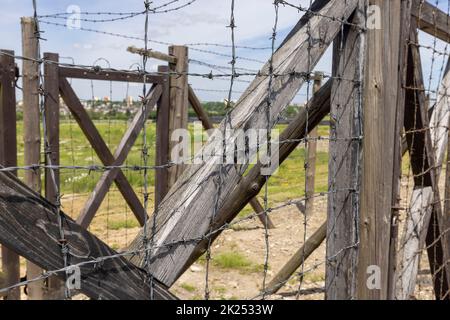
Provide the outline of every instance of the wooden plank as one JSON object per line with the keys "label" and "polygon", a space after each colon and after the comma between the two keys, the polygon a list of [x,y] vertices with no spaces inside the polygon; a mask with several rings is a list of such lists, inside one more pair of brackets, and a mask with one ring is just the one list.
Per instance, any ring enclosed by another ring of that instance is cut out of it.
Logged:
{"label": "wooden plank", "polygon": [[325,223],[319,227],[319,228],[304,244],[291,258],[283,267],[273,278],[269,284],[267,285],[266,292],[268,295],[277,293],[289,280],[296,271],[317,248],[322,244],[326,237],[327,231],[327,223]]}
{"label": "wooden plank", "polygon": [[412,13],[416,20],[418,28],[423,31],[445,42],[450,43],[450,16],[446,13],[432,4],[427,1],[418,0],[414,0],[413,10]]}
{"label": "wooden plank", "polygon": [[269,216],[260,214],[265,212],[265,210],[261,203],[256,199],[258,198],[252,198],[249,203],[252,208],[257,216],[259,221],[260,221],[264,228],[271,229],[275,229],[275,226]]}
{"label": "wooden plank", "polygon": [[403,155],[407,152],[408,148],[407,141],[403,141],[402,136],[405,120],[405,100],[406,92],[405,92],[407,73],[407,67],[411,26],[411,13],[413,4],[413,0],[401,0],[401,7],[400,48],[398,63],[399,67],[398,80],[398,84],[396,124],[394,139],[394,166],[392,178],[392,188],[393,192],[392,199],[391,222],[391,229],[389,250],[388,289],[388,300],[394,300],[396,296],[396,281],[397,263],[400,215],[401,193],[402,167],[402,161]]}
{"label": "wooden plank", "polygon": [[[96,153],[102,163],[106,166],[110,165],[115,161],[114,157],[109,149],[95,126],[67,80],[64,78],[60,78],[60,93],[66,104]],[[119,172],[115,180],[116,185],[127,203],[141,224],[145,221],[145,217],[146,213],[139,199],[123,173],[124,172]]]}
{"label": "wooden plank", "polygon": [[[6,278],[6,275],[4,273],[0,271],[0,288],[4,288],[8,286]],[[0,293],[0,298],[3,298],[7,296],[9,294],[6,292],[4,293]]]}
{"label": "wooden plank", "polygon": [[[351,138],[361,136],[361,129],[358,125],[358,118],[362,117],[359,102],[361,98],[361,89],[356,82],[344,79],[361,79],[360,60],[364,49],[362,46],[363,36],[357,28],[346,25],[334,41],[333,62],[333,75],[338,78],[333,82],[331,97],[331,139],[329,147],[329,180],[327,241],[326,286],[325,296],[327,300],[349,300],[354,298],[356,283],[356,264],[357,248],[352,248],[357,241],[357,231],[356,227],[358,216],[358,195],[352,191],[358,183],[360,173],[358,169],[358,165],[362,151],[361,140]],[[364,23],[363,11],[357,9],[349,21],[359,26]],[[358,7],[362,8],[364,4],[360,3]]]}
{"label": "wooden plank", "polygon": [[[275,78],[272,88],[273,93],[270,119],[267,119],[266,109],[269,80],[267,76],[271,64],[267,63],[246,91],[230,113],[229,119],[222,122],[219,132],[223,132],[226,127],[230,129],[259,129],[273,128],[277,123],[279,114],[287,107],[305,81],[304,74],[309,74],[339,31],[342,24],[337,20],[328,17],[347,19],[356,7],[357,0],[342,1],[332,0],[317,0],[313,8],[318,13],[304,16],[283,44],[275,53],[272,60],[275,73],[286,75]],[[180,245],[174,245],[169,251],[164,246],[154,251],[151,263],[151,269],[160,280],[169,285],[173,283],[198,247],[199,241],[181,242],[182,239],[200,239],[211,229],[212,214],[215,220],[220,221],[223,214],[215,214],[217,187],[216,177],[220,169],[223,178],[218,208],[222,207],[225,200],[243,177],[244,173],[248,167],[248,163],[239,165],[225,165],[217,164],[216,158],[212,157],[200,165],[190,165],[169,192],[158,210],[158,218],[155,225],[147,229],[148,233],[145,238],[141,231],[132,245],[136,248],[142,247],[142,240],[151,235],[152,231],[156,229],[155,242],[158,246],[179,241]],[[200,152],[211,150],[217,145],[217,139],[212,139]],[[241,131],[233,130],[232,134],[226,139],[226,143],[234,141]],[[140,266],[145,263],[143,257],[135,257]],[[303,59],[309,54],[311,59]],[[320,39],[311,43],[311,39]],[[259,143],[265,143],[264,137]],[[250,157],[255,155],[252,151]]]}
{"label": "wooden plank", "polygon": [[[30,60],[23,60],[23,103],[24,165],[36,165],[40,164],[40,148],[41,144],[40,125],[39,90],[39,75],[38,71],[39,67],[38,63]],[[38,44],[35,33],[36,29],[34,18],[29,17],[25,17],[21,19],[22,29],[22,51],[24,56],[38,59]],[[31,189],[37,192],[41,192],[41,171],[38,169],[34,170],[26,170],[24,173],[24,181]],[[43,292],[44,284],[42,280],[29,285],[28,298],[32,300],[43,300]],[[27,263],[27,277],[35,277],[41,274],[42,270],[31,263]]]}
{"label": "wooden plank", "polygon": [[[109,165],[114,166],[121,166],[125,161],[131,149],[135,143],[150,114],[162,93],[162,89],[161,85],[155,85],[148,93],[146,97],[147,105],[146,109],[141,108],[136,114],[134,118],[118,146],[113,156],[115,160]],[[85,227],[89,226],[112,184],[121,170],[118,168],[114,168],[103,173],[76,221],[82,226]],[[145,221],[140,221],[142,226]]]}
{"label": "wooden plank", "polygon": [[[46,165],[60,165],[60,148],[59,144],[60,134],[60,120],[59,87],[59,78],[58,69],[59,55],[55,53],[43,53],[44,60],[56,62],[44,64],[44,88],[46,95],[44,105],[45,110],[46,140],[47,145],[44,145],[45,154],[45,161]],[[56,205],[60,201],[59,197],[60,181],[60,170],[53,170],[53,178],[51,169],[45,169],[45,196],[47,200]],[[52,277],[48,279],[43,299],[48,300],[59,300],[64,299],[64,284],[58,279]]]}
{"label": "wooden plank", "polygon": [[[60,150],[59,141],[60,131],[59,126],[60,120],[59,111],[59,87],[58,64],[44,64],[44,82],[46,95],[45,104],[45,113],[47,137],[47,146],[43,146],[47,149],[47,156],[51,159],[50,163],[47,158],[45,160],[47,165],[60,165]],[[58,190],[60,186],[60,174],[59,170],[54,170],[56,186],[54,184],[51,177],[51,170],[47,169],[45,172],[45,191],[46,199],[55,204],[58,201],[57,196]],[[59,59],[58,54],[52,53],[44,53],[44,59],[58,63]]]}
{"label": "wooden plank", "polygon": [[[409,55],[407,85],[406,96],[406,106],[413,109],[405,114],[405,130],[411,132],[407,137],[410,153],[412,170],[414,174],[415,192],[414,196],[426,193],[429,187],[433,190],[433,195],[429,197],[421,197],[422,202],[418,203],[411,200],[410,212],[405,222],[406,228],[402,243],[401,263],[399,267],[399,274],[397,282],[397,299],[409,299],[413,296],[416,282],[421,249],[426,242],[436,297],[440,299],[447,293],[449,286],[449,271],[444,262],[448,260],[448,250],[441,233],[443,224],[441,219],[442,213],[438,184],[445,152],[445,147],[447,143],[447,132],[446,125],[449,120],[448,99],[443,97],[450,93],[447,89],[449,84],[450,74],[447,69],[441,84],[440,95],[430,121],[428,121],[428,113],[425,109],[425,97],[420,55],[419,49],[415,46],[411,46]],[[417,40],[416,24],[412,22],[411,38],[413,43]],[[430,127],[430,130],[422,130]]]}
{"label": "wooden plank", "polygon": [[[443,217],[446,217],[443,220],[442,230],[450,230],[450,191],[450,151],[449,153],[450,147],[450,130],[448,130],[447,137],[447,157],[446,170],[445,189],[444,206]],[[445,232],[443,236],[444,236],[444,241],[447,245],[447,249],[450,248],[450,241],[448,233],[449,232]],[[447,66],[446,73],[450,72],[450,62]],[[449,97],[447,95],[447,105],[450,105]],[[450,128],[450,116],[449,119],[449,123],[448,127]],[[447,265],[447,269],[450,269],[450,266]],[[430,222],[434,224],[434,221]]]}
{"label": "wooden plank", "polygon": [[177,62],[177,58],[171,55],[156,51],[152,49],[148,49],[138,48],[134,46],[129,46],[127,49],[128,52],[151,58],[168,62],[172,64],[176,64]]}
{"label": "wooden plank", "polygon": [[202,105],[191,86],[189,84],[189,95],[188,93],[189,102],[191,106],[194,110],[198,118],[202,123],[203,127],[207,130],[215,128],[213,123],[210,119],[207,113],[202,106]]}
{"label": "wooden plank", "polygon": [[[61,66],[59,69],[59,76],[63,78],[88,79],[93,80],[112,81],[123,82],[144,83],[144,76],[138,72],[129,71],[125,71],[103,70],[102,69],[96,70],[94,68],[90,69],[79,68],[69,67],[65,67]],[[163,83],[163,77],[159,75],[150,74],[146,76],[146,83],[161,84]]]}
{"label": "wooden plank", "polygon": [[[59,239],[60,239],[56,207],[8,173],[0,172],[0,205],[2,209],[0,213],[0,243],[9,247],[42,268],[53,271],[64,267]],[[108,257],[118,254],[85,229],[77,224],[69,217],[62,213],[63,227],[69,249],[69,260],[72,265],[79,265],[81,273],[81,292],[93,299],[118,300],[149,300],[151,290],[147,282],[147,273],[131,264],[122,256],[113,259],[99,260],[95,263],[88,263],[104,257]],[[167,300],[176,299],[167,289],[167,288],[155,279],[153,291],[155,299]],[[57,275],[64,279],[66,272],[62,272]]]}
{"label": "wooden plank", "polygon": [[[393,189],[392,176],[394,170],[396,138],[398,82],[399,67],[401,16],[401,1],[370,0],[368,4],[380,7],[381,29],[369,29],[366,34],[367,38],[363,103],[364,107],[363,125],[364,129],[361,184],[360,195],[359,244],[358,257],[356,298],[366,300],[385,300],[388,296],[390,245],[392,202]],[[379,286],[369,287],[366,282],[370,276],[374,265],[379,272]]]}
{"label": "wooden plank", "polygon": [[[157,71],[163,74],[166,73],[163,91],[162,95],[158,103],[157,111],[156,130],[156,145],[155,164],[158,166],[162,166],[168,164],[170,160],[170,156],[169,141],[170,137],[169,132],[169,115],[170,93],[170,83],[168,74],[169,70],[168,66],[159,66]],[[168,168],[161,168],[156,170],[155,175],[155,207],[159,206],[169,190],[168,183]]]}
{"label": "wooden plank", "polygon": [[[172,135],[176,130],[181,129],[187,130],[188,126],[188,77],[186,73],[188,72],[188,48],[184,46],[169,46],[169,55],[170,55],[176,58],[176,63],[169,63],[169,71],[179,73],[170,76],[170,91],[169,126],[169,149],[171,153],[171,161],[176,162],[178,159],[172,159],[173,154],[172,153],[179,141],[174,141]],[[185,168],[185,164],[178,164],[168,169],[168,183],[169,189],[172,187],[183,172]],[[187,155],[180,154],[181,159]]]}
{"label": "wooden plank", "polygon": [[[305,203],[305,210],[304,215],[308,218],[312,216],[314,211],[315,189],[316,160],[317,154],[317,147],[318,129],[316,126],[311,132],[308,137],[309,140],[307,141],[306,154],[307,159],[306,172],[305,176],[306,180],[305,187],[305,192],[306,196]],[[317,71],[314,76],[313,89],[313,94],[316,94],[320,87],[322,83],[323,77],[323,73]]]}
{"label": "wooden plank", "polygon": [[[207,113],[202,106],[200,101],[190,86],[189,87],[189,102],[195,111],[199,119],[202,122],[203,128],[207,131],[215,128]],[[275,226],[269,216],[262,215],[258,215],[259,220],[265,228],[270,229],[275,229]],[[255,213],[261,213],[265,211],[263,207],[256,197],[250,200],[250,204]]]}
{"label": "wooden plank", "polygon": [[[0,51],[6,53],[10,56],[0,54],[0,164],[6,167],[17,166],[17,139],[16,116],[15,74],[16,68],[14,58],[14,51],[4,50]],[[20,278],[20,265],[19,256],[14,252],[10,250],[6,247],[2,246],[2,269],[4,273],[3,285],[0,285],[0,288],[19,282]],[[11,300],[20,300],[20,289],[15,289],[5,294],[6,299]]]}

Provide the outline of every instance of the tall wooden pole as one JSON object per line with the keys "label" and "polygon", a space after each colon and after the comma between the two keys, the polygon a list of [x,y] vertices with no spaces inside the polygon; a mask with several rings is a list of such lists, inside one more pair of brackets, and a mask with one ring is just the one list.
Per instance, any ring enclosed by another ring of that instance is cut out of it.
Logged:
{"label": "tall wooden pole", "polygon": [[[318,129],[316,126],[311,132],[308,136],[309,140],[307,144],[306,157],[307,157],[306,180],[306,189],[305,212],[305,216],[309,217],[313,214],[314,206],[315,180],[316,167],[317,147]],[[317,71],[314,76],[313,94],[316,94],[319,90],[321,86],[323,78],[323,73]]]}
{"label": "tall wooden pole", "polygon": [[[165,76],[166,83],[163,85],[164,89],[161,97],[158,103],[157,109],[156,132],[156,160],[155,162],[156,166],[166,165],[170,159],[170,155],[169,142],[170,138],[169,131],[169,118],[170,96],[170,78]],[[158,207],[168,192],[168,169],[164,168],[165,169],[156,169],[155,176],[155,207]],[[169,72],[168,66],[158,66],[158,72],[163,73]]]}
{"label": "tall wooden pole", "polygon": [[399,214],[401,199],[402,160],[403,156],[408,149],[407,139],[405,139],[406,145],[403,144],[401,133],[405,126],[405,106],[407,79],[407,74],[408,56],[410,44],[411,24],[411,14],[414,0],[401,0],[401,19],[399,57],[398,61],[399,69],[398,77],[397,116],[394,145],[394,168],[392,177],[393,181],[392,212],[391,217],[391,227],[388,277],[388,299],[395,300],[396,288],[397,259],[398,251],[399,223]]}
{"label": "tall wooden pole", "polygon": [[[15,70],[14,51],[2,50],[0,51],[9,55],[0,55],[0,164],[6,167],[17,166],[17,140],[16,117],[15,75]],[[14,285],[20,281],[20,263],[18,255],[6,247],[2,245],[2,269],[4,273],[4,280],[3,287]],[[20,300],[20,288],[12,289],[6,296],[7,300]]]}
{"label": "tall wooden pole", "polygon": [[[170,141],[169,146],[169,151],[170,153],[179,142],[177,141],[172,141],[172,135],[175,130],[188,128],[188,77],[186,73],[188,72],[188,48],[184,46],[169,46],[169,55],[176,57],[176,63],[170,63],[169,68],[170,72],[177,73],[170,76],[170,100],[169,123],[169,137]],[[183,164],[180,164],[169,168],[168,185],[169,189],[171,188],[182,173],[185,167]],[[182,157],[187,155],[179,155]],[[170,159],[173,161],[176,159]]]}
{"label": "tall wooden pole", "polygon": [[[44,65],[44,86],[46,95],[45,102],[45,111],[46,139],[47,145],[44,146],[46,155],[45,161],[47,165],[60,165],[60,148],[59,144],[60,128],[59,80],[58,66],[59,56],[55,53],[44,53],[44,60],[56,62],[55,64],[48,63]],[[59,205],[60,174],[59,170],[54,170],[54,180],[50,168],[45,171],[45,195],[47,200],[56,205]],[[54,276],[48,279],[47,292],[45,292],[45,299],[64,299],[64,287],[62,282]]]}
{"label": "tall wooden pole", "polygon": [[[31,60],[23,59],[23,112],[24,134],[24,165],[35,165],[40,164],[40,144],[41,140],[40,131],[39,87],[39,66],[37,62]],[[35,32],[36,28],[34,19],[29,17],[24,17],[21,19],[22,31],[22,52],[24,57],[34,59],[38,58],[38,43]],[[24,181],[30,188],[39,193],[41,192],[41,185],[40,170],[26,170],[24,174]],[[44,285],[43,281],[36,281],[28,285],[28,298],[34,300],[39,300],[43,299],[44,290],[43,289]],[[27,264],[27,278],[36,278],[42,274],[42,269],[29,262]]]}
{"label": "tall wooden pole", "polygon": [[395,148],[397,143],[396,133],[398,112],[397,105],[399,70],[398,60],[400,51],[401,1],[375,0],[370,0],[369,4],[379,9],[380,15],[380,29],[374,28],[369,29],[366,34],[367,38],[364,89],[364,114],[363,119],[364,129],[360,202],[359,241],[356,298],[361,299],[383,300],[388,298],[388,294],[391,222],[393,197],[395,193],[392,176],[394,171],[396,156]]}
{"label": "tall wooden pole", "polygon": [[[330,107],[331,129],[329,169],[328,219],[327,234],[326,295],[327,300],[349,300],[354,297],[356,269],[356,247],[351,247],[357,243],[357,208],[358,196],[353,190],[358,183],[359,175],[359,159],[361,152],[361,140],[354,138],[361,135],[359,120],[361,116],[360,105],[361,86],[354,82],[361,78],[361,72],[360,68],[363,50],[362,41],[363,35],[357,27],[347,25],[334,41],[333,62],[333,75],[337,78],[333,82]],[[363,25],[363,5],[361,0],[358,8],[350,21],[355,25]]]}

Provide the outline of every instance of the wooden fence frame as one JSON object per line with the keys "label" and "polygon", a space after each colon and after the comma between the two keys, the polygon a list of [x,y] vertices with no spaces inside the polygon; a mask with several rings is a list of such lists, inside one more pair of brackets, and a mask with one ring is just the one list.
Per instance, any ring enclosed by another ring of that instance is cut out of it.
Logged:
{"label": "wooden fence frame", "polygon": [[[415,189],[431,189],[429,202],[434,204],[431,210],[421,213],[423,222],[416,248],[421,249],[426,243],[429,254],[435,293],[437,299],[449,299],[450,276],[448,262],[450,244],[448,235],[443,234],[448,228],[448,212],[440,209],[440,197],[437,187],[435,167],[441,162],[442,155],[435,152],[431,140],[430,125],[423,92],[419,90],[408,90],[408,85],[423,89],[419,50],[414,46],[417,30],[421,30],[449,43],[450,33],[447,23],[450,17],[437,8],[426,2],[418,11],[419,0],[402,0],[398,2],[382,0],[369,0],[370,4],[378,5],[381,9],[382,20],[393,22],[381,30],[368,30],[366,44],[381,55],[365,60],[366,79],[365,83],[364,102],[368,107],[364,115],[365,131],[362,143],[366,150],[362,160],[361,214],[359,224],[361,232],[357,263],[357,274],[350,278],[340,272],[335,275],[345,288],[345,292],[327,292],[330,299],[351,295],[360,299],[392,299],[399,295],[403,298],[410,298],[411,286],[398,293],[394,268],[395,255],[398,232],[395,219],[398,213],[398,203],[400,163],[404,145],[400,138],[402,129],[413,130],[415,139],[407,139],[406,144],[410,151],[413,173],[421,179],[415,179]],[[36,233],[40,242],[50,238],[51,234],[46,226],[46,235],[30,222],[30,217],[23,216],[23,225],[14,220],[13,212],[17,214],[32,209],[18,210],[12,199],[34,199],[20,202],[25,208],[38,203],[50,215],[55,212],[50,202],[44,200],[22,184],[11,174],[2,172],[0,176],[1,201],[7,210],[0,217],[0,242],[44,268],[57,267],[57,262],[41,258],[46,254],[39,247],[31,245],[26,237],[17,242],[17,228],[26,227]],[[231,191],[219,210],[214,224],[218,226],[231,221],[245,205],[249,203],[265,183],[256,165]],[[206,245],[205,241],[199,241],[195,246],[185,247],[183,255],[163,257],[152,265],[152,271],[160,281],[161,297],[169,297],[166,291],[174,282],[202,253]],[[312,115],[301,113],[291,126],[281,136],[285,138],[298,139],[305,136],[305,120],[317,126],[336,101],[331,93],[335,90],[350,90],[345,86],[338,86],[334,83],[326,83],[310,103]],[[77,97],[64,77],[79,71],[64,69],[59,80],[59,91],[79,122],[85,119],[84,129],[102,155],[104,164],[109,165],[117,160],[106,148],[103,141],[93,129]],[[317,0],[317,9],[322,16],[319,20],[325,25],[334,24],[326,41],[329,45],[338,33],[336,21],[325,24],[326,9],[339,10],[344,17],[350,18],[359,1],[349,1],[346,8],[336,0]],[[367,285],[367,270],[373,265],[381,267],[381,288],[370,289]],[[161,105],[166,104],[170,97],[161,98],[164,90],[162,83],[157,83],[150,92],[149,99]],[[309,17],[305,17],[293,30],[278,52],[282,55],[284,47],[294,45],[288,40],[302,32]],[[84,75],[90,79],[110,80],[116,77],[115,73],[101,74],[88,72]],[[293,143],[280,147],[283,161],[298,145]],[[309,244],[313,250],[324,236],[324,224]],[[169,191],[165,200],[160,203],[160,210],[170,210],[173,194]],[[173,221],[168,232],[177,232],[185,220]],[[96,251],[99,255],[113,252],[94,238],[100,249]],[[409,283],[415,283],[416,273],[406,270]],[[205,127],[208,126],[207,116],[200,110],[198,114]],[[44,249],[55,254],[59,248],[50,244]],[[374,118],[382,119],[387,115],[390,121],[372,124]],[[81,229],[83,239],[92,239],[92,235]],[[179,184],[188,183],[190,178],[185,174]],[[426,151],[422,154],[413,154],[418,147]],[[134,249],[139,249],[139,236],[134,243]],[[123,297],[133,297],[134,292],[125,292]],[[187,98],[195,103],[195,97],[186,93]],[[133,269],[127,260],[122,258],[121,262]],[[412,124],[411,115],[421,120]],[[316,52],[316,61],[325,49]],[[26,244],[32,246],[34,250],[24,250]],[[73,228],[83,228],[76,225],[67,218]],[[411,99],[418,100],[419,105],[412,105]],[[332,256],[340,264],[341,256]],[[174,259],[173,265],[162,260]],[[304,254],[293,258],[305,260]],[[170,120],[170,116],[160,114],[162,118]],[[132,259],[136,264],[141,265],[139,259]],[[296,61],[292,56],[290,63],[295,65]],[[253,89],[257,88],[261,83],[255,82]],[[294,85],[302,85],[299,79]],[[99,293],[88,291],[93,296]],[[352,45],[350,40],[344,46]],[[445,188],[450,189],[450,181]],[[338,203],[342,208],[346,203]],[[194,224],[190,228],[199,228]]]}

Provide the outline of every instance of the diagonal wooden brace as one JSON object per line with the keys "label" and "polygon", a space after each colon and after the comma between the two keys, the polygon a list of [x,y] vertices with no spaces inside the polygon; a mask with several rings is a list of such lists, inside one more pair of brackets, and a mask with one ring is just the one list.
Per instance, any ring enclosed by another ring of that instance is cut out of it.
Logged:
{"label": "diagonal wooden brace", "polygon": [[[60,78],[60,93],[64,101],[95,151],[103,165],[110,165],[114,163],[115,159],[100,134],[82,105],[68,81],[64,78]],[[115,180],[116,185],[140,223],[144,222],[146,213],[138,197],[129,183],[122,171],[119,171]]]}
{"label": "diagonal wooden brace", "polygon": [[177,298],[169,292],[167,287],[154,278],[152,291],[147,281],[149,275],[143,270],[128,262],[125,256],[116,256],[117,253],[96,237],[63,213],[58,211],[57,207],[26,186],[10,173],[0,171],[0,237],[0,243],[11,249],[43,269],[56,272],[58,277],[65,279],[64,262],[62,257],[61,240],[58,219],[58,212],[61,218],[65,237],[64,242],[68,248],[68,260],[70,265],[79,267],[81,278],[79,291],[93,299],[118,300],[148,300],[152,298],[160,300],[172,300]]}
{"label": "diagonal wooden brace", "polygon": [[[442,236],[442,210],[439,193],[438,183],[445,151],[447,134],[443,135],[438,132],[447,125],[449,117],[445,101],[438,102],[432,116],[432,120],[428,121],[428,113],[425,109],[425,97],[420,55],[419,49],[415,46],[410,46],[407,76],[405,105],[406,109],[405,116],[405,128],[410,154],[415,187],[411,200],[410,213],[405,222],[406,228],[402,246],[402,252],[397,284],[397,299],[408,299],[413,296],[418,272],[419,253],[426,243],[433,280],[436,299],[448,298],[449,283],[448,270],[445,262],[448,258],[448,248]],[[411,41],[417,43],[416,25],[412,22]],[[447,88],[447,84],[450,79],[450,73],[445,73],[442,85]],[[425,129],[431,127],[430,131]]]}
{"label": "diagonal wooden brace", "polygon": [[[150,113],[162,94],[162,89],[161,84],[153,87],[146,97],[147,101],[147,108],[141,108],[135,116],[131,124],[122,139],[114,155],[115,160],[109,166],[121,166],[126,159],[130,151],[150,114]],[[82,211],[77,220],[80,225],[86,227],[90,224],[106,195],[111,185],[121,171],[120,169],[114,168],[103,173],[93,192],[91,194]],[[144,221],[140,220],[142,226]]]}

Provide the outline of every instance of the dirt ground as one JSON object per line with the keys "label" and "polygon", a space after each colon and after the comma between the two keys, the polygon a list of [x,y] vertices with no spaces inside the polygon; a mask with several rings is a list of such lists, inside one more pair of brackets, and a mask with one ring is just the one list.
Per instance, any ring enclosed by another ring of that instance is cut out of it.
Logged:
{"label": "dirt ground", "polygon": [[[208,283],[211,299],[258,299],[263,286],[264,276],[263,267],[266,255],[265,230],[257,218],[236,225],[232,228],[223,232],[211,248],[212,258],[209,269],[209,276]],[[302,245],[305,237],[305,223],[304,216],[296,206],[287,206],[271,213],[271,218],[277,228],[269,230],[269,266],[266,283],[270,282],[273,277]],[[325,241],[305,262],[304,270],[308,271],[303,279],[301,286],[298,277],[294,277],[275,295],[266,298],[270,299],[296,299],[299,291],[299,299],[306,300],[324,300],[325,272]],[[190,267],[171,289],[174,294],[183,299],[203,299],[205,294],[206,263],[204,259],[200,259],[197,263]],[[103,227],[107,218],[114,221],[114,217],[105,214],[94,221],[92,231],[110,244],[117,248],[125,248],[139,231],[139,227],[110,230]],[[425,253],[422,257],[421,270],[419,275],[415,299],[434,299],[433,292]],[[306,239],[325,222],[327,201],[325,196],[315,199],[315,212],[306,222]],[[224,266],[214,261],[217,257],[235,254],[242,257],[253,266],[244,268]],[[126,215],[132,218],[131,212]],[[76,205],[75,211],[79,210]]]}

